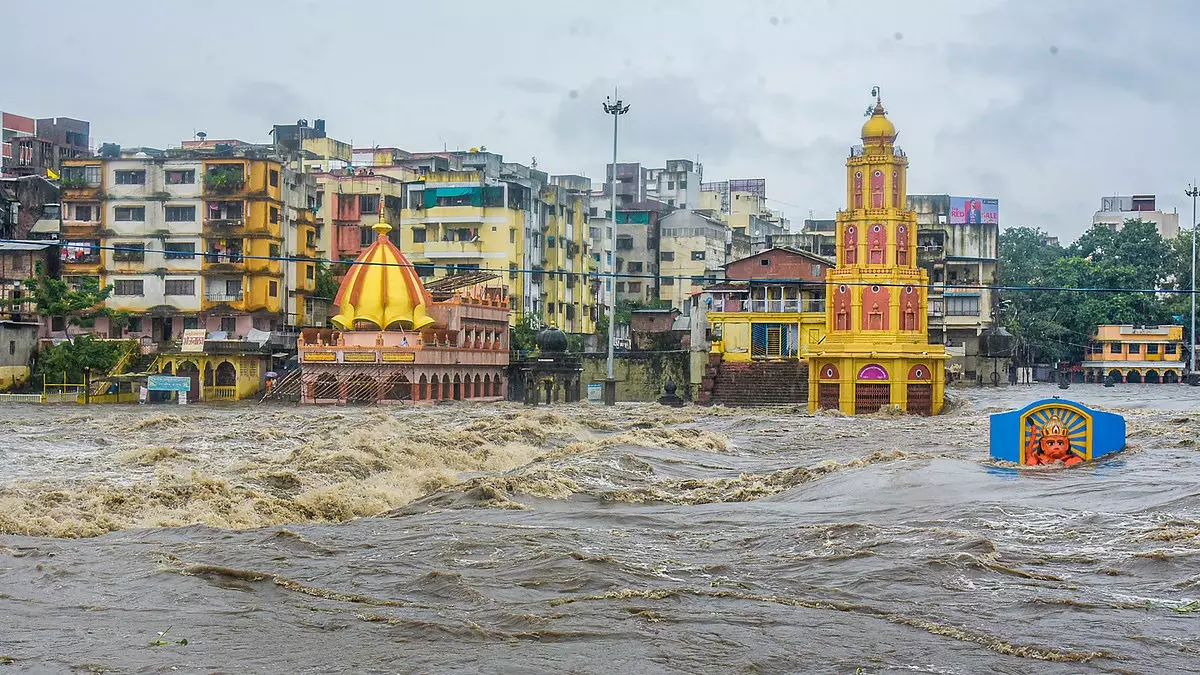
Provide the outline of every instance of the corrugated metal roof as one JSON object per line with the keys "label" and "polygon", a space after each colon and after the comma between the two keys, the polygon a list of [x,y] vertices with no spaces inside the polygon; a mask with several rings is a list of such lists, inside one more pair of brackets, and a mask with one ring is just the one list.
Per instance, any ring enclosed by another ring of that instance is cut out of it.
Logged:
{"label": "corrugated metal roof", "polygon": [[8,252],[21,251],[42,251],[54,244],[44,242],[10,240],[0,240],[0,251]]}

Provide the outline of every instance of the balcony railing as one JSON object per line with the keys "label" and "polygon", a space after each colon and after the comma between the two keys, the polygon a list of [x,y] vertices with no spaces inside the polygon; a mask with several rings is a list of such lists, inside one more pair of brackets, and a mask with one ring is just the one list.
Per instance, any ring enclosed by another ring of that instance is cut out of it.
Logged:
{"label": "balcony railing", "polygon": [[205,387],[203,391],[204,400],[208,401],[227,400],[236,400],[237,390],[237,386],[213,386],[211,387]]}
{"label": "balcony railing", "polygon": [[477,239],[470,241],[426,241],[424,248],[424,252],[426,256],[433,254],[469,256],[479,256],[484,253],[482,241]]}
{"label": "balcony railing", "polygon": [[723,300],[715,300],[709,308],[710,312],[743,312],[776,313],[825,312],[825,301],[821,299],[792,299],[780,300],[750,299],[744,300],[727,299]]}
{"label": "balcony railing", "polygon": [[240,291],[236,293],[232,293],[217,291],[207,291],[205,295],[205,300],[212,302],[238,302],[242,301],[244,297],[244,293]]}

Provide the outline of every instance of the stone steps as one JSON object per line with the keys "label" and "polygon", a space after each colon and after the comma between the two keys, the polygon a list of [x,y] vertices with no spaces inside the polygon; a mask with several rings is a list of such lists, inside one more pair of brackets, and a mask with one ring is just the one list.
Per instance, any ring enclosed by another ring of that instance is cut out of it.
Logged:
{"label": "stone steps", "polygon": [[701,403],[716,403],[728,406],[766,406],[806,404],[808,393],[808,367],[805,361],[762,361],[747,363],[728,363],[710,364],[706,370],[701,396]]}

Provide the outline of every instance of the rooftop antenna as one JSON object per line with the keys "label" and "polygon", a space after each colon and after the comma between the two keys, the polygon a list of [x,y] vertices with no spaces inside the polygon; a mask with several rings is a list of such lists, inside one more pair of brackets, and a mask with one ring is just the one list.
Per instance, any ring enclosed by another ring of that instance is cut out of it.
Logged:
{"label": "rooftop antenna", "polygon": [[872,115],[877,108],[882,108],[881,97],[881,91],[879,86],[873,86],[870,94],[876,98],[876,102],[875,106],[868,106],[864,115],[868,117]]}

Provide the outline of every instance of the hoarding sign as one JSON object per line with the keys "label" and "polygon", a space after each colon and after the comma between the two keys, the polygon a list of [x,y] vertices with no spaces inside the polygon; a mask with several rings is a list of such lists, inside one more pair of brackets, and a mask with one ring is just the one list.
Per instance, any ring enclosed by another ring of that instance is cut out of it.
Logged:
{"label": "hoarding sign", "polygon": [[998,200],[970,197],[959,197],[951,196],[950,201],[950,210],[949,223],[954,224],[998,224]]}
{"label": "hoarding sign", "polygon": [[207,333],[206,329],[184,329],[183,334],[181,348],[181,352],[203,352]]}
{"label": "hoarding sign", "polygon": [[191,384],[191,378],[187,377],[160,375],[149,375],[147,378],[147,389],[150,391],[168,391],[185,392],[190,390]]}

